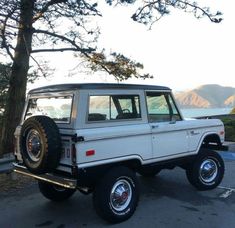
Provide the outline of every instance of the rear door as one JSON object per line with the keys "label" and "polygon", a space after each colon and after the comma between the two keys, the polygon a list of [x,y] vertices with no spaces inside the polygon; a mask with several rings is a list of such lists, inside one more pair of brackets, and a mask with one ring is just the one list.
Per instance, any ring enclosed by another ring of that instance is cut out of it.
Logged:
{"label": "rear door", "polygon": [[182,118],[178,110],[172,97],[170,92],[146,92],[147,107],[148,113],[148,118],[151,129],[152,136],[153,157],[156,158],[162,159],[166,157],[170,157],[172,158],[180,156],[180,155],[188,152],[189,145],[188,138],[187,130],[184,125],[184,121],[182,121]]}

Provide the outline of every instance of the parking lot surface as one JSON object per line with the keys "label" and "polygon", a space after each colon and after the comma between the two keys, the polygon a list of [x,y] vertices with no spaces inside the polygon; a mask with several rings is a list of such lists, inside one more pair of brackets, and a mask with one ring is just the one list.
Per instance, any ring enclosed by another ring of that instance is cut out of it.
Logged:
{"label": "parking lot surface", "polygon": [[137,227],[182,228],[192,228],[196,227],[211,228],[235,228],[235,153],[222,152],[225,161],[226,171],[223,181],[219,187],[211,191],[200,192],[195,189],[188,183],[184,170],[177,168],[173,170],[164,170],[156,177],[147,179],[139,176],[141,191],[140,202],[134,215],[127,221],[120,224],[112,225],[108,224],[97,216],[93,208],[91,195],[85,196],[78,192],[66,202],[56,203],[51,202],[46,199],[39,193],[36,182],[8,194],[0,194],[0,227],[6,228],[29,227],[54,227],[58,228],[77,227],[107,227],[112,226],[112,228],[118,227]]}

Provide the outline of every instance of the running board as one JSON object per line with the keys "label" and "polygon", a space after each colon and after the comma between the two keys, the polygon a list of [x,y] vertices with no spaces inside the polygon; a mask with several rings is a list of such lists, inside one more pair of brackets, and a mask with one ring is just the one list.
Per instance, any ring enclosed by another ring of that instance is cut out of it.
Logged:
{"label": "running board", "polygon": [[41,175],[34,174],[28,171],[26,167],[18,164],[17,163],[13,163],[13,171],[20,174],[35,178],[35,179],[43,181],[60,186],[66,188],[72,189],[76,189],[77,187],[77,179],[67,178],[53,174],[48,173],[44,174],[39,174]]}

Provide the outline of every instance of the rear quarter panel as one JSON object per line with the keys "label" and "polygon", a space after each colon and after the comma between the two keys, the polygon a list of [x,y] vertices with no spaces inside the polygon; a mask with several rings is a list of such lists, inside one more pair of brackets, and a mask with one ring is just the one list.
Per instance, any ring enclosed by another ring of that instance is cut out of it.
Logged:
{"label": "rear quarter panel", "polygon": [[[104,164],[107,162],[112,162],[131,159],[146,160],[152,158],[152,148],[151,135],[150,128],[148,124],[141,124],[135,125],[118,126],[106,128],[90,129],[79,130],[76,134],[84,136],[85,141],[77,144],[77,163],[80,168],[89,166],[93,165]],[[89,151],[93,151],[94,155],[88,155]]]}

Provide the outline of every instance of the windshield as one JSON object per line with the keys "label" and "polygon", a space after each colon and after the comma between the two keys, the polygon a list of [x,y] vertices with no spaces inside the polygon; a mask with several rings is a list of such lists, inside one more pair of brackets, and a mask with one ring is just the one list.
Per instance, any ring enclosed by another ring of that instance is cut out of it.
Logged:
{"label": "windshield", "polygon": [[58,97],[53,97],[37,98],[33,98],[29,100],[28,106],[25,118],[26,119],[32,116],[37,115],[44,115],[49,117],[55,121],[55,122],[62,123],[68,123],[70,122],[72,106],[72,96],[60,96]]}

